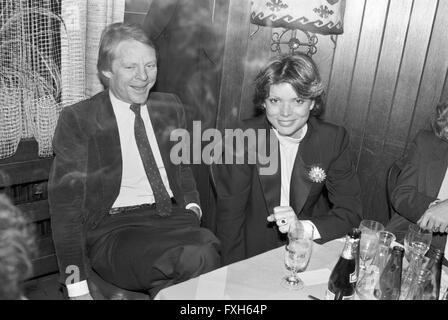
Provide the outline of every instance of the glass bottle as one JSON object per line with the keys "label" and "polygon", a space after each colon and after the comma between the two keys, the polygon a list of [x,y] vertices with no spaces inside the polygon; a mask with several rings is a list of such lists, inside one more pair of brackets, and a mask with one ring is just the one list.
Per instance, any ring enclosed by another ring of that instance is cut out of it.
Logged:
{"label": "glass bottle", "polygon": [[418,275],[422,267],[424,259],[422,252],[418,250],[410,250],[409,257],[410,261],[408,266],[403,273],[401,289],[401,293],[400,300],[405,300],[410,289],[412,284]]}
{"label": "glass bottle", "polygon": [[400,293],[401,285],[402,265],[404,253],[404,249],[398,246],[394,246],[392,252],[388,261],[383,271],[380,276],[379,285],[379,289],[375,289],[374,295],[382,300],[398,300]]}
{"label": "glass bottle", "polygon": [[439,249],[431,247],[427,255],[429,259],[424,267],[426,269],[429,271],[429,275],[424,287],[423,300],[438,300],[439,296],[441,277],[441,273],[443,257],[443,252]]}
{"label": "glass bottle", "polygon": [[413,281],[405,299],[406,300],[423,300],[424,294],[424,287],[427,280],[430,274],[430,271],[426,269],[421,269],[418,274],[416,278],[415,277]]}
{"label": "glass bottle", "polygon": [[390,247],[395,239],[395,235],[393,233],[386,231],[379,231],[378,234],[378,247],[375,255],[373,259],[371,264],[367,266],[365,271],[358,280],[356,287],[356,291],[360,299],[365,300],[370,300],[377,299],[380,297],[374,295],[374,290],[377,289],[375,292],[379,293],[379,279],[382,272],[386,264],[389,257],[390,251]]}
{"label": "glass bottle", "polygon": [[356,261],[360,238],[361,233],[358,229],[354,228],[346,235],[344,247],[338,261],[333,269],[329,279],[328,286],[325,297],[326,300],[353,300],[355,293],[355,287],[357,280],[357,261]]}
{"label": "glass bottle", "polygon": [[[360,241],[362,233],[360,229],[358,228],[354,228],[347,234],[350,235],[350,234],[354,237],[355,241],[357,238],[356,246],[354,249],[355,262],[356,278],[356,282],[359,280],[360,270]],[[356,287],[356,283],[355,284],[355,289]]]}

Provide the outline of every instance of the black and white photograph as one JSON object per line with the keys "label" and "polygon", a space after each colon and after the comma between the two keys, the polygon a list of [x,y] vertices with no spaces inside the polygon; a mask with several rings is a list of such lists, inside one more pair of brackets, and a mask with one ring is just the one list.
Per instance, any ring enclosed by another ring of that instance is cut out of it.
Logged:
{"label": "black and white photograph", "polygon": [[[0,0],[0,300],[42,301],[99,300],[140,300],[139,305],[172,319],[272,318],[308,307],[319,315],[318,301],[339,300],[371,301],[400,300],[448,300],[448,0]],[[342,312],[349,307],[321,301]]]}

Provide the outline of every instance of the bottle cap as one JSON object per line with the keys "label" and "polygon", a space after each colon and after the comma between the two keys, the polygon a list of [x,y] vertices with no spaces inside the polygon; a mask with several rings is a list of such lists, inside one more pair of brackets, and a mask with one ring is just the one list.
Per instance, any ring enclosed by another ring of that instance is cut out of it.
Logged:
{"label": "bottle cap", "polygon": [[353,228],[348,234],[348,236],[354,239],[360,239],[361,235],[361,230],[357,228]]}
{"label": "bottle cap", "polygon": [[394,246],[392,252],[393,253],[395,253],[404,254],[405,249],[403,247],[399,246]]}

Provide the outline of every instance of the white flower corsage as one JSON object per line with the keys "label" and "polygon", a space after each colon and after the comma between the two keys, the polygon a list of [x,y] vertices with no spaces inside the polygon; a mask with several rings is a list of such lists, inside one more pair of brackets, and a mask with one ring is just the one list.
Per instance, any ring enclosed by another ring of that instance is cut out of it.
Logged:
{"label": "white flower corsage", "polygon": [[322,183],[326,178],[326,174],[324,170],[318,166],[311,166],[311,168],[309,172],[308,171],[308,176],[312,182],[318,183]]}

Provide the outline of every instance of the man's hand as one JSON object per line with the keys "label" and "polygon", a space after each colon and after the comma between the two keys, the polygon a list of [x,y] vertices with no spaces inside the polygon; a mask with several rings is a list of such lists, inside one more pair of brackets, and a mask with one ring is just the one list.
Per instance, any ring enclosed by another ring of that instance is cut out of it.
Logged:
{"label": "man's hand", "polygon": [[90,293],[84,295],[73,297],[68,298],[71,300],[94,300]]}
{"label": "man's hand", "polygon": [[273,211],[274,213],[268,216],[267,219],[268,221],[273,222],[275,221],[278,227],[280,232],[285,233],[287,233],[291,224],[291,223],[295,223],[298,219],[292,207],[288,206],[276,206],[278,207],[274,207]]}
{"label": "man's hand", "polygon": [[441,233],[448,232],[448,200],[444,200],[431,207],[427,209],[423,215],[416,223],[422,228],[434,232],[439,232]]}

